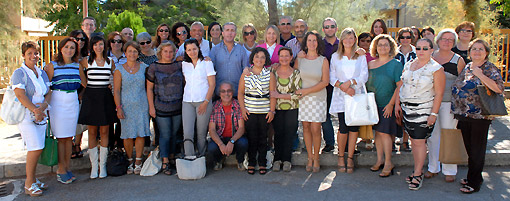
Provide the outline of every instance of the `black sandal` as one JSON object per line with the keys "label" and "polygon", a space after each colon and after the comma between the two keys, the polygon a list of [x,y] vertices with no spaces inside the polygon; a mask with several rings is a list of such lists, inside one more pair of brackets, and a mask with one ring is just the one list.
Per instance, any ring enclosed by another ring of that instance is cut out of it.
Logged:
{"label": "black sandal", "polygon": [[255,174],[255,168],[251,166],[249,168],[248,166],[247,172],[248,174],[253,175]]}
{"label": "black sandal", "polygon": [[[412,190],[419,190],[421,188],[423,181],[423,174],[419,175],[421,176],[412,176],[412,179],[410,183],[409,184],[409,189]],[[419,183],[414,182],[412,181],[415,180]]]}
{"label": "black sandal", "polygon": [[169,163],[163,163],[162,166],[162,172],[166,175],[172,175],[173,173],[171,169],[170,168],[170,167]]}
{"label": "black sandal", "polygon": [[475,192],[477,192],[481,189],[477,188],[479,189],[474,189],[474,188],[468,185],[464,185],[460,190],[462,193],[467,194],[471,194]]}
{"label": "black sandal", "polygon": [[405,178],[406,182],[406,183],[410,184],[414,175],[414,170],[411,175],[410,175]]}
{"label": "black sandal", "polygon": [[264,175],[267,173],[267,169],[264,167],[265,168],[260,168],[259,166],[259,174]]}
{"label": "black sandal", "polygon": [[460,184],[463,185],[463,186],[468,184],[468,182],[466,178],[460,180]]}

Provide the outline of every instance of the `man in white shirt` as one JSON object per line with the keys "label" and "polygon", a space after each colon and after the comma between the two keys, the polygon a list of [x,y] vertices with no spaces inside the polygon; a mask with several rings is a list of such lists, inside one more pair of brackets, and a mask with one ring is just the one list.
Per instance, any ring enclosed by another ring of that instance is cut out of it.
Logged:
{"label": "man in white shirt", "polygon": [[[205,31],[204,26],[201,22],[195,21],[191,26],[190,34],[191,38],[196,38],[199,43],[201,52],[204,57],[209,57],[210,48],[209,43],[210,42],[203,38],[204,33]],[[176,60],[180,61],[184,59],[183,58],[185,53],[184,42],[179,48],[177,52],[177,56]]]}

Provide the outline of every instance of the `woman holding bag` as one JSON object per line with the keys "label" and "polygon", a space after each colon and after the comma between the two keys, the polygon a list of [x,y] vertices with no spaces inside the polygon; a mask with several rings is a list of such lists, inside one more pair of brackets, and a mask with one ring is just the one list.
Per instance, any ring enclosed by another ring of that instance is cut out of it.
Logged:
{"label": "woman holding bag", "polygon": [[499,68],[487,60],[490,53],[490,48],[487,42],[481,39],[475,39],[470,44],[468,50],[468,54],[472,62],[468,63],[459,75],[452,86],[452,110],[456,119],[459,120],[457,128],[461,130],[468,157],[468,168],[467,179],[462,179],[461,183],[463,186],[460,191],[468,194],[479,191],[483,182],[482,173],[485,159],[488,131],[490,125],[494,117],[482,115],[482,102],[476,85],[483,85],[487,88],[487,92],[502,94],[504,89],[503,80]]}
{"label": "woman holding bag", "polygon": [[21,67],[15,70],[11,78],[12,87],[17,98],[26,109],[24,120],[17,125],[27,149],[26,168],[25,193],[31,196],[40,196],[44,192],[40,189],[46,189],[47,185],[35,178],[37,162],[45,145],[45,138],[47,111],[51,97],[50,82],[46,73],[38,68],[36,65],[40,57],[40,49],[36,42],[31,41],[23,43],[21,48],[24,61]]}
{"label": "woman holding bag", "polygon": [[413,147],[412,151],[414,159],[414,170],[412,175],[406,178],[406,182],[409,182],[409,190],[417,190],[422,186],[423,178],[423,172],[422,170],[427,153],[427,146],[426,141],[430,136],[437,118],[445,86],[445,75],[442,66],[431,58],[433,50],[433,42],[426,38],[417,40],[416,50],[418,58],[410,62],[405,65],[402,75],[402,85],[398,88],[399,94],[396,99],[395,108],[395,113],[397,117],[403,116],[404,129],[409,134]]}
{"label": "woman holding bag", "polygon": [[[339,149],[338,164],[339,172],[353,173],[354,169],[354,162],[353,157],[359,129],[359,126],[347,126],[345,122],[345,112],[343,95],[348,95],[353,96],[354,94],[361,93],[364,85],[368,78],[368,69],[365,55],[360,55],[355,52],[357,45],[356,32],[351,28],[347,28],[342,31],[340,38],[340,41],[338,45],[338,50],[332,55],[329,76],[330,74],[330,84],[335,87],[333,91],[332,102],[329,113],[334,114],[338,114],[339,124],[339,134],[337,135],[338,149]],[[349,141],[347,166],[345,165],[344,152],[347,141]]]}

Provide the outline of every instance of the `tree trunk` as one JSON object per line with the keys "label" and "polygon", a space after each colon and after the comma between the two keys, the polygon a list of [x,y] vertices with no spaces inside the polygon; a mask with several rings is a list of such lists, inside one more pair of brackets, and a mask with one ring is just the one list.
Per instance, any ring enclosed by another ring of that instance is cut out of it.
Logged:
{"label": "tree trunk", "polygon": [[268,24],[271,25],[276,25],[277,27],[279,20],[277,4],[277,1],[275,0],[267,0],[268,6],[269,21]]}
{"label": "tree trunk", "polygon": [[480,8],[478,3],[477,0],[464,0],[463,6],[466,13],[465,19],[468,21],[474,22],[477,29],[480,25],[480,15],[479,17],[480,10],[479,10]]}

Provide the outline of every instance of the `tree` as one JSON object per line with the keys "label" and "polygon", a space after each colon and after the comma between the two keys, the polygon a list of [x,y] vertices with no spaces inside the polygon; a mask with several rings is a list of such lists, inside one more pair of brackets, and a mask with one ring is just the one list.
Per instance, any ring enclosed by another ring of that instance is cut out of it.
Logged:
{"label": "tree", "polygon": [[268,8],[269,20],[268,24],[277,25],[279,21],[277,4],[276,0],[267,0]]}
{"label": "tree", "polygon": [[108,18],[107,25],[103,31],[107,34],[114,31],[118,31],[120,32],[123,28],[128,27],[132,28],[135,36],[139,33],[148,31],[144,28],[142,19],[140,16],[133,12],[129,11],[126,10],[118,15],[118,17],[115,13],[110,14]]}
{"label": "tree", "polygon": [[[83,0],[44,0],[43,2],[42,17],[46,20],[51,22],[55,25],[54,29],[55,35],[68,35],[72,31],[76,29],[81,29],[81,22],[83,18],[82,12],[83,10]],[[96,26],[99,31],[106,25],[100,21],[104,18],[103,8],[97,3],[99,2],[92,0],[88,0],[88,6],[89,16],[96,18]]]}

